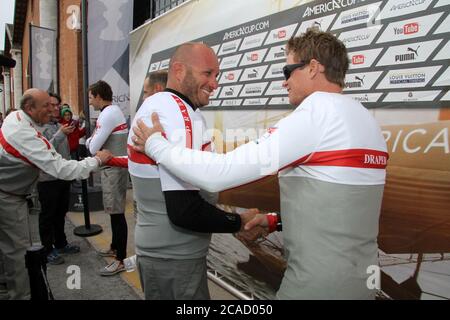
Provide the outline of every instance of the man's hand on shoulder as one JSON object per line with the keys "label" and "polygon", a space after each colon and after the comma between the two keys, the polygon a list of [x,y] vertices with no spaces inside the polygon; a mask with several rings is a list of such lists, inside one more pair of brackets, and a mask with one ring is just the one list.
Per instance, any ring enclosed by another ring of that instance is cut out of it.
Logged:
{"label": "man's hand on shoulder", "polygon": [[141,119],[137,120],[137,126],[133,126],[134,137],[133,135],[132,140],[134,145],[133,147],[136,151],[144,153],[145,151],[145,144],[148,138],[155,133],[158,132],[164,133],[164,130],[159,120],[157,113],[152,113],[151,120],[152,118],[153,127],[151,128],[146,125]]}

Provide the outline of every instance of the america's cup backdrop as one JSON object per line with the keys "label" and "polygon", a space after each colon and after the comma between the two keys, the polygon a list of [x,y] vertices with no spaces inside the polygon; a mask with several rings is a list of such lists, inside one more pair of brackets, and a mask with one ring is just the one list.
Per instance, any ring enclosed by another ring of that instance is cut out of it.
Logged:
{"label": "america's cup backdrop", "polygon": [[[209,127],[215,130],[216,152],[225,152],[258,136],[297,107],[289,105],[288,95],[283,86],[282,68],[286,63],[285,44],[290,37],[300,34],[311,26],[334,34],[348,47],[350,67],[345,80],[344,92],[368,108],[382,128],[390,155],[380,221],[379,246],[380,282],[379,299],[450,299],[450,139],[450,0],[384,0],[272,1],[268,0],[228,1],[199,0],[190,2],[183,6],[133,32],[131,38],[131,114],[142,101],[142,86],[147,72],[167,68],[172,54],[177,46],[186,41],[204,41],[216,51],[220,64],[219,87],[211,97],[209,105],[202,109]],[[209,268],[238,289],[252,297],[262,299],[273,298],[286,265],[281,231],[254,244],[232,235],[214,235],[208,258]],[[258,182],[221,193],[220,201],[226,210],[255,207],[268,211],[280,211],[278,182],[275,175]],[[242,129],[250,134],[239,139],[225,136],[228,129]]]}
{"label": "america's cup backdrop", "polygon": [[[111,85],[113,92],[113,103],[120,106],[126,117],[129,117],[129,33],[132,29],[133,15],[133,0],[88,0],[88,53],[89,83],[91,84],[99,80],[103,80],[107,82]],[[93,117],[97,117],[94,113]]]}
{"label": "america's cup backdrop", "polygon": [[54,89],[55,82],[53,70],[53,63],[56,58],[54,55],[56,43],[56,31],[51,29],[30,25],[30,50],[31,72],[31,87],[49,91],[55,92],[55,87]]}

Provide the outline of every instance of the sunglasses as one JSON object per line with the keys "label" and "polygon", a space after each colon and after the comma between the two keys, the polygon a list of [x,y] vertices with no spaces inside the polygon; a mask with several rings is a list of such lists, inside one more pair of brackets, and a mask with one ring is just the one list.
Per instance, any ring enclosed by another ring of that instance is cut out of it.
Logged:
{"label": "sunglasses", "polygon": [[289,64],[284,66],[283,68],[283,72],[286,82],[290,77],[292,72],[297,69],[305,67],[308,63],[309,62],[301,61],[299,62],[301,63],[293,64]]}

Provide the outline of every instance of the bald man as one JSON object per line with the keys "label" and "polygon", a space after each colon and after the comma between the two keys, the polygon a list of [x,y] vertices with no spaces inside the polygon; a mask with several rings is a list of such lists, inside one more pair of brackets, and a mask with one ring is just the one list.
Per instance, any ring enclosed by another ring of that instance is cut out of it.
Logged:
{"label": "bald man", "polygon": [[24,94],[20,103],[20,110],[10,113],[6,118],[0,131],[0,257],[3,256],[4,274],[0,274],[0,281],[4,282],[10,299],[28,299],[30,292],[28,276],[26,270],[24,257],[27,248],[30,244],[27,216],[28,212],[27,199],[38,178],[41,171],[63,180],[86,179],[92,171],[97,169],[112,157],[110,151],[99,151],[95,157],[87,158],[82,161],[70,161],[63,159],[49,142],[36,128],[49,122],[52,112],[49,95],[44,91],[36,89],[29,89]]}
{"label": "bald man", "polygon": [[[198,189],[168,173],[163,167],[158,167],[154,161],[141,153],[137,153],[132,149],[131,133],[128,138],[129,152],[129,170],[133,184],[134,195],[137,202],[137,221],[135,233],[137,260],[141,283],[146,299],[210,299],[207,285],[206,258],[212,232],[225,233],[238,232],[245,223],[256,213],[250,210],[241,215],[223,212],[204,200],[201,196]],[[217,58],[212,49],[202,43],[186,43],[177,48],[169,64],[167,87],[164,91],[153,95],[146,99],[136,115],[133,126],[139,118],[151,125],[150,116],[153,112],[157,112],[166,130],[167,138],[171,141],[198,150],[206,150],[210,145],[210,140],[205,137],[205,122],[198,109],[208,104],[211,95],[218,86],[216,78],[220,72]]]}

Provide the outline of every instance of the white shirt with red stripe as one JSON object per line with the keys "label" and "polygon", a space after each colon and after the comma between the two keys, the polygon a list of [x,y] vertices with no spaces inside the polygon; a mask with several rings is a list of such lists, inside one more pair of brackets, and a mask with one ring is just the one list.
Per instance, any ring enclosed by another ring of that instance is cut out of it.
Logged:
{"label": "white shirt with red stripe", "polygon": [[375,291],[367,287],[368,268],[377,264],[377,241],[379,220],[388,156],[385,142],[378,125],[368,111],[359,103],[341,94],[317,92],[308,97],[288,116],[277,123],[262,137],[237,148],[233,151],[222,155],[191,150],[171,144],[160,135],[154,134],[146,143],[146,153],[152,156],[157,162],[182,179],[208,191],[218,191],[239,186],[262,178],[268,174],[278,172],[279,176],[281,217],[283,222],[283,241],[288,265],[276,297],[283,299],[374,299]]}
{"label": "white shirt with red stripe", "polygon": [[26,114],[21,110],[12,113],[6,118],[0,131],[0,190],[18,195],[23,195],[29,193],[41,170],[59,179],[67,180],[82,179],[89,177],[90,172],[98,168],[98,161],[94,158],[87,158],[82,161],[70,161],[63,159],[60,155],[43,135],[36,128],[37,124]]}
{"label": "white shirt with red stripe", "polygon": [[341,94],[317,92],[310,96],[288,116],[269,129],[267,133],[259,139],[241,146],[226,154],[202,153],[171,144],[160,136],[154,135],[146,142],[146,152],[178,177],[202,189],[214,192],[239,186],[278,172],[280,176],[302,176],[328,182],[355,185],[379,185],[385,183],[385,169],[388,157],[386,144],[377,123],[367,110],[359,103]]}
{"label": "white shirt with red stripe", "polygon": [[89,150],[91,154],[95,154],[97,151],[101,150],[103,146],[108,139],[110,135],[124,134],[128,134],[128,128],[125,117],[122,111],[119,106],[115,105],[111,105],[106,107],[101,111],[99,116],[96,122],[96,127],[94,132],[90,138],[86,142],[86,146]]}
{"label": "white shirt with red stripe", "polygon": [[[160,121],[164,127],[166,137],[174,144],[196,150],[202,150],[210,145],[210,140],[206,133],[206,123],[203,117],[199,111],[194,111],[188,103],[180,98],[175,94],[171,92],[160,92],[146,99],[138,111],[132,123],[131,128],[135,127],[138,119],[142,119],[147,126],[152,127],[151,115],[154,111],[158,114]],[[174,176],[163,168],[158,168],[155,162],[150,158],[144,154],[136,152],[131,147],[133,143],[131,139],[134,134],[131,129],[128,139],[128,164],[130,174],[142,178],[161,178],[162,191],[179,190],[198,190],[198,189]]]}

